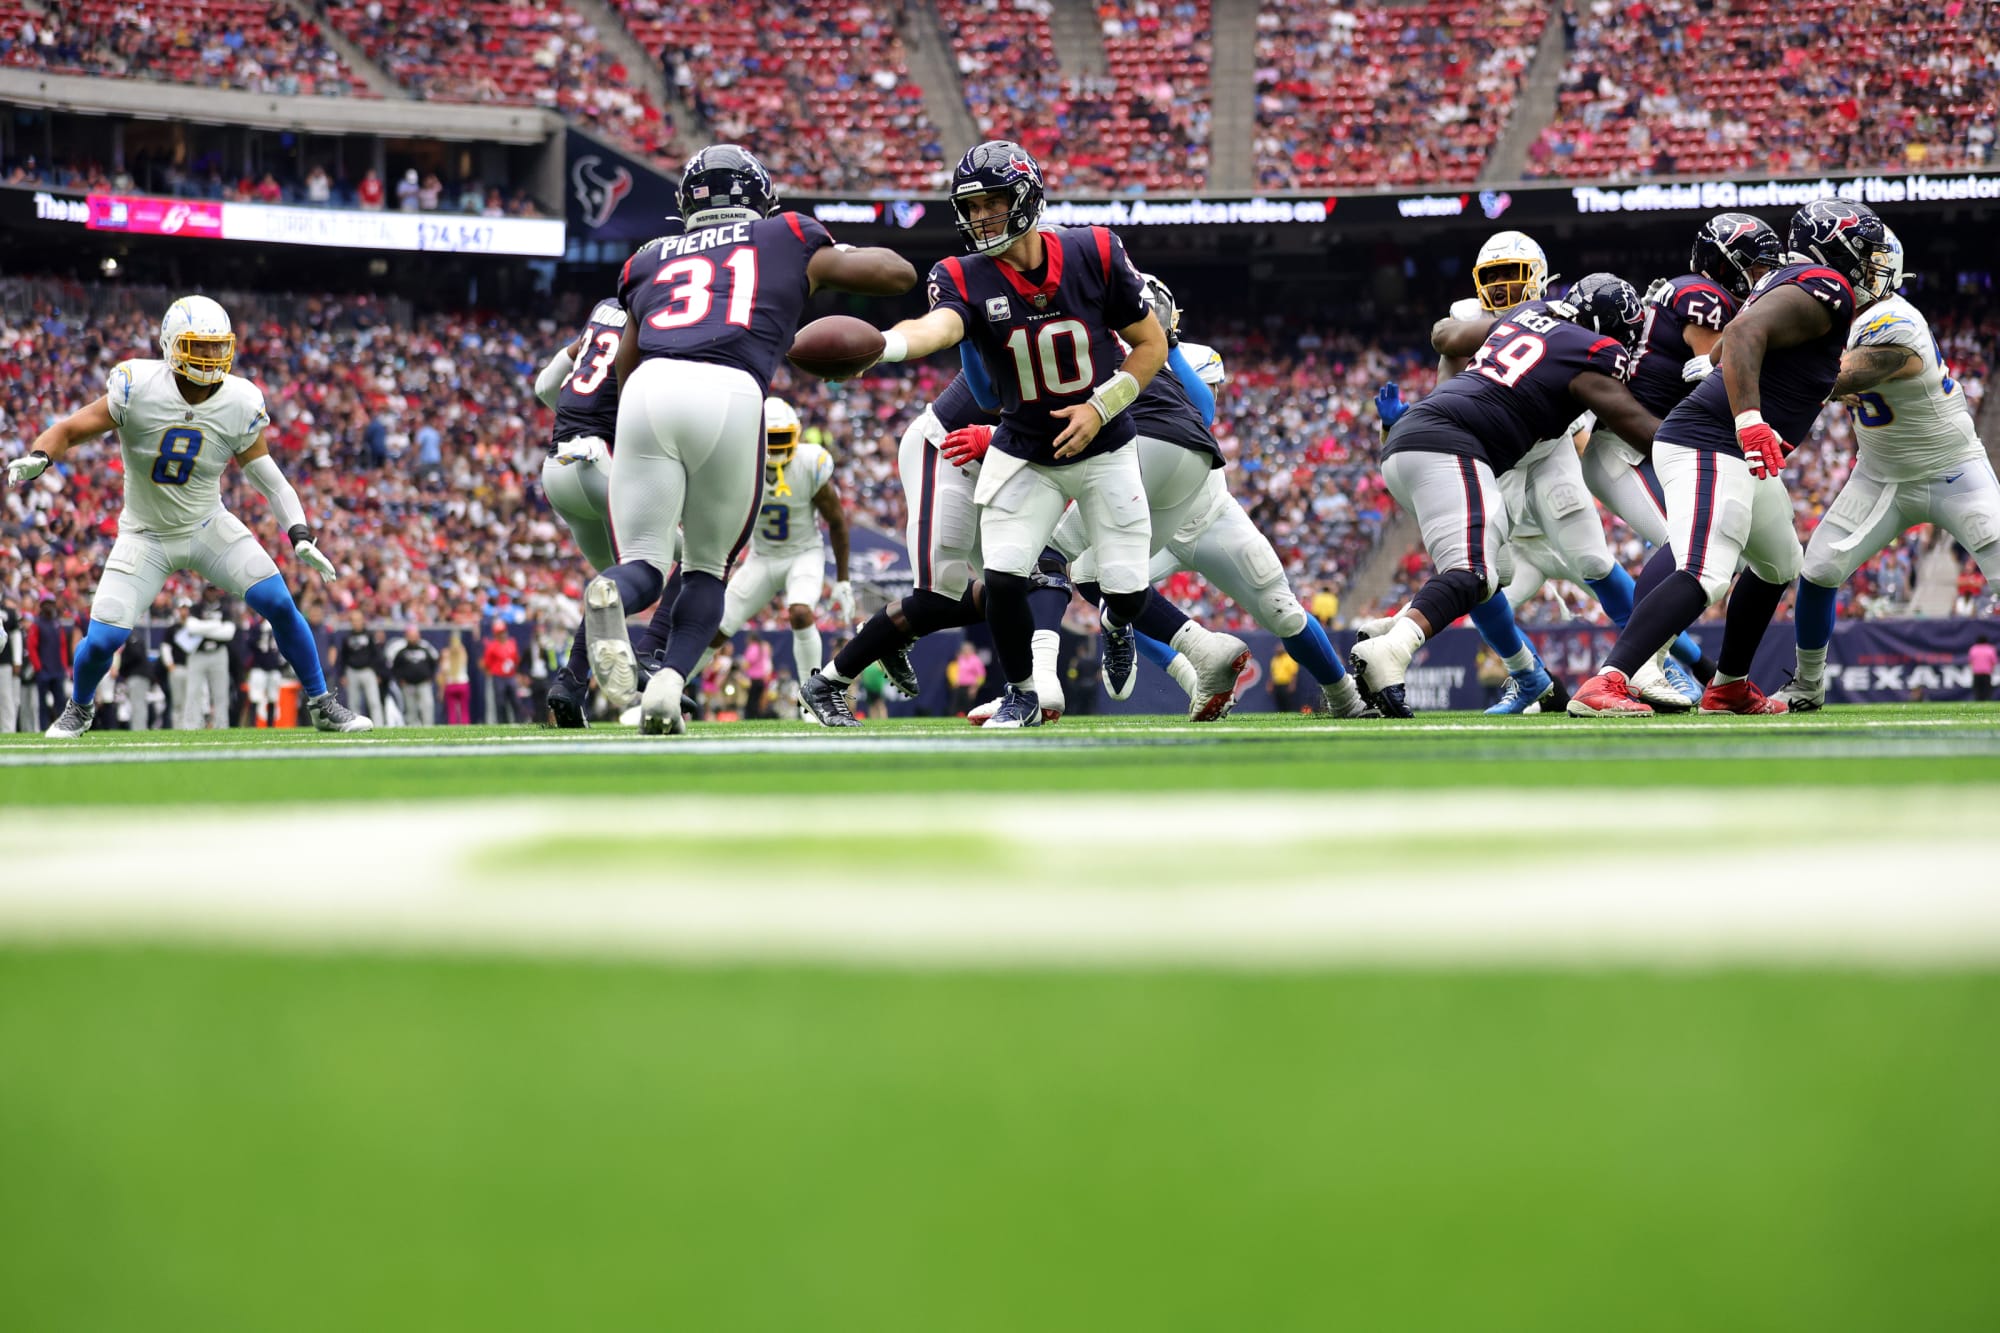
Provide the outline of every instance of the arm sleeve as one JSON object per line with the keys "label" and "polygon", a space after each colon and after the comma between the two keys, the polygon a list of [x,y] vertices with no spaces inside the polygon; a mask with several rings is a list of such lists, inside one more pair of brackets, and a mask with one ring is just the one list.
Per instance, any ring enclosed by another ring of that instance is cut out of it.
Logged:
{"label": "arm sleeve", "polygon": [[560,348],[538,375],[535,385],[536,396],[548,407],[552,409],[556,407],[560,398],[562,386],[569,376],[574,366],[567,344]]}
{"label": "arm sleeve", "polygon": [[1215,417],[1215,398],[1212,390],[1202,379],[1186,355],[1183,346],[1176,346],[1169,351],[1168,369],[1178,378],[1206,425],[1212,425]]}
{"label": "arm sleeve", "polygon": [[1002,406],[999,393],[992,381],[982,355],[969,338],[959,343],[964,385],[979,408],[990,413],[999,412]]}
{"label": "arm sleeve", "polygon": [[243,465],[245,476],[265,497],[279,517],[282,525],[287,529],[307,522],[304,510],[296,491],[285,477],[274,459],[267,455]]}

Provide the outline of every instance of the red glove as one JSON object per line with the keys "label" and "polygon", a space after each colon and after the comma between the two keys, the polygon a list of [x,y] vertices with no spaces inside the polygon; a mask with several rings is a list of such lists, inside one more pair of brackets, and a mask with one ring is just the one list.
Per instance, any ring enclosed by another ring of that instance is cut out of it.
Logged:
{"label": "red glove", "polygon": [[954,466],[962,467],[983,459],[988,452],[995,428],[987,425],[974,425],[962,428],[949,434],[940,446],[940,451],[947,462]]}
{"label": "red glove", "polygon": [[1794,447],[1783,440],[1773,428],[1764,422],[1758,414],[1745,412],[1737,418],[1737,437],[1754,479],[1762,480],[1777,475],[1782,469]]}

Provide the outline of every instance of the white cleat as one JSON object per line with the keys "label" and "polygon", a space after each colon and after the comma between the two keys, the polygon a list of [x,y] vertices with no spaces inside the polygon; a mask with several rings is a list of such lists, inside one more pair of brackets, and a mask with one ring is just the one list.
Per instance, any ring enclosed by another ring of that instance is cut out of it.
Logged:
{"label": "white cleat", "polygon": [[1652,707],[1656,713],[1685,713],[1694,708],[1698,700],[1690,700],[1674,688],[1657,660],[1649,660],[1632,675],[1628,683],[1629,693]]}
{"label": "white cleat", "polygon": [[1359,639],[1364,640],[1379,637],[1386,633],[1398,617],[1392,616],[1367,618],[1354,622],[1353,627]]}
{"label": "white cleat", "polygon": [[585,629],[588,660],[597,683],[611,709],[621,713],[632,704],[638,692],[638,665],[629,641],[625,613],[617,586],[611,579],[600,576],[590,581],[585,590]]}
{"label": "white cleat", "polygon": [[84,705],[71,698],[57,719],[45,732],[45,738],[62,740],[77,739],[88,733],[94,722],[94,705]]}
{"label": "white cleat", "polygon": [[340,703],[331,689],[308,700],[307,705],[309,717],[317,730],[330,733],[358,733],[372,731],[373,723],[368,717],[353,712]]}
{"label": "white cleat", "polygon": [[1336,685],[1323,687],[1320,700],[1313,710],[1313,715],[1342,719],[1376,717],[1380,715],[1361,698],[1352,674],[1344,676]]}
{"label": "white cleat", "polygon": [[653,675],[645,690],[640,707],[640,729],[642,734],[655,736],[686,735],[688,726],[680,704],[685,681],[672,670],[661,670]]}
{"label": "white cleat", "polygon": [[621,726],[636,728],[640,724],[642,716],[642,707],[639,702],[635,702],[620,713],[617,720]]}
{"label": "white cleat", "polygon": [[[1189,719],[1196,722],[1212,722],[1225,718],[1234,707],[1239,678],[1251,658],[1247,644],[1236,636],[1203,630],[1191,621],[1176,638],[1174,647],[1186,657],[1196,674],[1197,688],[1190,700]],[[1200,631],[1190,635],[1189,629]]]}
{"label": "white cleat", "polygon": [[1785,704],[1787,712],[1796,713],[1824,710],[1826,698],[1826,685],[1823,677],[1811,681],[1798,677],[1771,697]]}

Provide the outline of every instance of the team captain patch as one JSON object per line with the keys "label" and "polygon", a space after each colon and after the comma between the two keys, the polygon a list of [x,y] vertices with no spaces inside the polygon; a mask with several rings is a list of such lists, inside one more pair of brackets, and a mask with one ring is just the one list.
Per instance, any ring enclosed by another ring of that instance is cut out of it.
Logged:
{"label": "team captain patch", "polygon": [[985,309],[990,321],[1005,322],[1011,318],[1011,312],[1009,300],[1004,296],[988,298]]}

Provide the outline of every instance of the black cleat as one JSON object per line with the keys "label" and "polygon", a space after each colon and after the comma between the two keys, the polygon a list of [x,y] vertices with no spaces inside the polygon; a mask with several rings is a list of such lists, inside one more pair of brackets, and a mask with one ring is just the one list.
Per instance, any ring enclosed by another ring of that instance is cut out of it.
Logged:
{"label": "black cleat", "polygon": [[584,729],[588,727],[587,708],[589,693],[589,683],[576,681],[566,667],[557,670],[547,695],[547,706],[553,725],[559,729]]}
{"label": "black cleat", "polygon": [[837,685],[816,670],[799,687],[800,700],[811,719],[826,727],[859,727],[863,725],[852,713],[845,686]]}
{"label": "black cleat", "polygon": [[1406,701],[1404,684],[1398,684],[1386,686],[1375,694],[1374,705],[1383,718],[1412,718],[1415,714]]}
{"label": "black cleat", "polygon": [[1009,685],[998,709],[984,724],[988,731],[1043,726],[1043,716],[1038,694],[1032,690],[1023,690]]}
{"label": "black cleat", "polygon": [[1107,616],[1102,623],[1102,677],[1107,692],[1112,699],[1121,701],[1130,697],[1136,681],[1136,631],[1132,625],[1114,627]]}
{"label": "black cleat", "polygon": [[921,693],[921,684],[914,668],[909,645],[904,645],[883,656],[880,661],[892,684],[905,695],[916,699]]}

